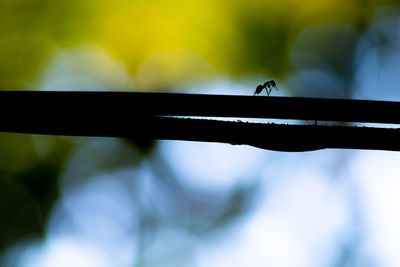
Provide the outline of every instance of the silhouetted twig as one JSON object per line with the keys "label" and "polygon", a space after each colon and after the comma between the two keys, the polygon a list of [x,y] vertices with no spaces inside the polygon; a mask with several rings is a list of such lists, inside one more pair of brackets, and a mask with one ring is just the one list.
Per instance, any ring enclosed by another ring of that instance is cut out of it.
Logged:
{"label": "silhouetted twig", "polygon": [[228,143],[236,145],[249,145],[260,148],[272,150],[285,151],[307,151],[328,148],[365,149],[371,149],[400,151],[400,129],[361,127],[333,126],[307,125],[294,125],[267,123],[255,123],[213,120],[177,118],[156,118],[152,120],[151,128],[145,128],[145,135],[160,139],[199,141]]}
{"label": "silhouetted twig", "polygon": [[22,114],[25,119],[28,115],[44,117],[51,115],[62,116],[70,118],[74,116],[81,117],[100,116],[129,118],[156,115],[186,116],[264,118],[333,121],[383,123],[393,123],[400,124],[400,102],[316,98],[245,96],[221,95],[189,94],[160,93],[122,92],[54,92],[32,91],[0,91],[0,108],[1,114]]}
{"label": "silhouetted twig", "polygon": [[290,119],[348,121],[387,123],[400,123],[400,114],[395,111],[400,110],[400,103],[394,102],[307,98],[239,96],[149,93],[100,92],[18,92],[2,91],[0,95],[0,110],[3,115],[0,131],[28,133],[83,136],[129,137],[230,143],[234,144],[244,144],[266,149],[285,151],[303,151],[327,148],[374,149],[400,151],[400,130],[364,127],[268,124],[164,117],[165,116],[244,117]]}

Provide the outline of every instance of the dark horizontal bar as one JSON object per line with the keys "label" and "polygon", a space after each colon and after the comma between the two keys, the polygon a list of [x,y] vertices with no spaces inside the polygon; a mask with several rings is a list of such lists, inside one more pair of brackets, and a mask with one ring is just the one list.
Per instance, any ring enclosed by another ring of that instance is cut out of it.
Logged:
{"label": "dark horizontal bar", "polygon": [[287,97],[240,96],[192,94],[161,93],[121,92],[75,92],[21,91],[0,91],[0,111],[3,116],[13,116],[19,123],[28,125],[34,121],[44,120],[50,116],[60,120],[88,120],[102,118],[119,118],[125,120],[135,117],[160,115],[165,116],[194,116],[217,117],[263,118],[356,122],[387,123],[400,124],[400,102],[336,99]]}
{"label": "dark horizontal bar", "polygon": [[400,110],[400,102],[307,98],[240,96],[181,94],[120,92],[68,92],[0,91],[0,131],[7,132],[60,135],[84,136],[132,137],[152,139],[185,140],[249,145],[261,148],[283,151],[306,151],[327,148],[374,149],[400,151],[400,130],[379,128],[306,125],[265,124],[214,120],[174,118],[164,116],[252,117],[257,118],[266,118],[364,122],[387,123],[400,123],[400,118],[396,110]]}
{"label": "dark horizontal bar", "polygon": [[364,127],[333,126],[311,125],[295,125],[268,123],[252,123],[237,121],[227,121],[181,118],[154,118],[154,125],[145,136],[152,136],[158,139],[181,140],[229,143],[235,145],[247,145],[270,150],[295,152],[310,151],[328,148],[337,149],[358,149],[377,150],[400,151],[400,129]]}
{"label": "dark horizontal bar", "polygon": [[146,119],[134,118],[127,123],[123,123],[118,120],[107,120],[100,121],[96,120],[86,121],[81,124],[71,120],[62,122],[45,120],[36,124],[24,125],[16,123],[11,127],[5,127],[0,124],[0,131],[24,133],[59,135],[117,137],[124,137],[144,139],[160,139],[226,143],[236,145],[248,145],[264,149],[283,151],[309,151],[327,148],[385,150],[400,151],[400,129],[361,127],[327,126],[315,125],[296,125],[251,123],[239,121],[226,121],[203,119],[198,119],[163,117],[151,117]]}

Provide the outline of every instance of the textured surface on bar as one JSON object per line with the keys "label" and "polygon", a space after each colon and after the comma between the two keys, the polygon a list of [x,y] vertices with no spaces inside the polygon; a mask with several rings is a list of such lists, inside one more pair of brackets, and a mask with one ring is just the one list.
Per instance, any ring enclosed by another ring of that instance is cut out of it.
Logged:
{"label": "textured surface on bar", "polygon": [[237,145],[248,145],[265,149],[281,151],[308,151],[327,148],[366,149],[400,151],[400,129],[360,127],[326,126],[314,125],[296,125],[253,123],[233,121],[226,121],[203,119],[175,118],[167,117],[151,117],[146,119],[131,119],[128,123],[113,119],[100,121],[96,120],[82,121],[78,123],[74,121],[54,122],[41,121],[41,123],[29,125],[16,124],[11,128],[0,127],[0,131],[28,133],[62,135],[85,136],[126,137],[144,139],[161,139],[227,143]]}

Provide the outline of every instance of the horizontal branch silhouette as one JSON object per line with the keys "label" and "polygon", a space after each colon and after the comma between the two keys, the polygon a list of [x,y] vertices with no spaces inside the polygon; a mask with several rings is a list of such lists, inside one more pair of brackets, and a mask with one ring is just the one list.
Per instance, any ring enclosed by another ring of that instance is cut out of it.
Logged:
{"label": "horizontal branch silhouette", "polygon": [[87,116],[92,115],[123,117],[127,119],[131,117],[160,115],[171,116],[235,117],[240,118],[264,118],[331,121],[381,123],[387,123],[400,124],[400,102],[361,100],[333,99],[319,98],[245,96],[231,95],[184,94],[172,93],[115,92],[73,92],[25,91],[0,91],[0,113],[14,115],[20,113],[25,117],[28,113],[42,118],[50,114],[58,116]]}
{"label": "horizontal branch silhouette", "polygon": [[385,123],[400,123],[400,118],[396,110],[400,108],[400,104],[396,102],[330,99],[271,97],[177,94],[106,92],[20,92],[3,91],[0,94],[0,111],[3,116],[0,131],[24,133],[82,136],[126,137],[230,143],[237,145],[248,145],[260,148],[283,151],[306,151],[327,148],[369,149],[400,151],[400,130],[384,128],[312,125],[295,125],[233,121],[168,117],[172,116],[182,116],[245,117],[291,119],[376,122]]}

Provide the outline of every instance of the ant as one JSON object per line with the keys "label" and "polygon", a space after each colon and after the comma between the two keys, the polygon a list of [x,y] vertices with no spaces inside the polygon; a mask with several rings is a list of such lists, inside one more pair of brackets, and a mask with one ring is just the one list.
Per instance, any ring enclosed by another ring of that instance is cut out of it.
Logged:
{"label": "ant", "polygon": [[268,97],[269,96],[273,88],[278,91],[278,89],[275,81],[274,80],[270,80],[268,81],[267,81],[263,84],[258,85],[255,90],[254,95],[261,93],[263,89],[265,89],[267,93]]}

